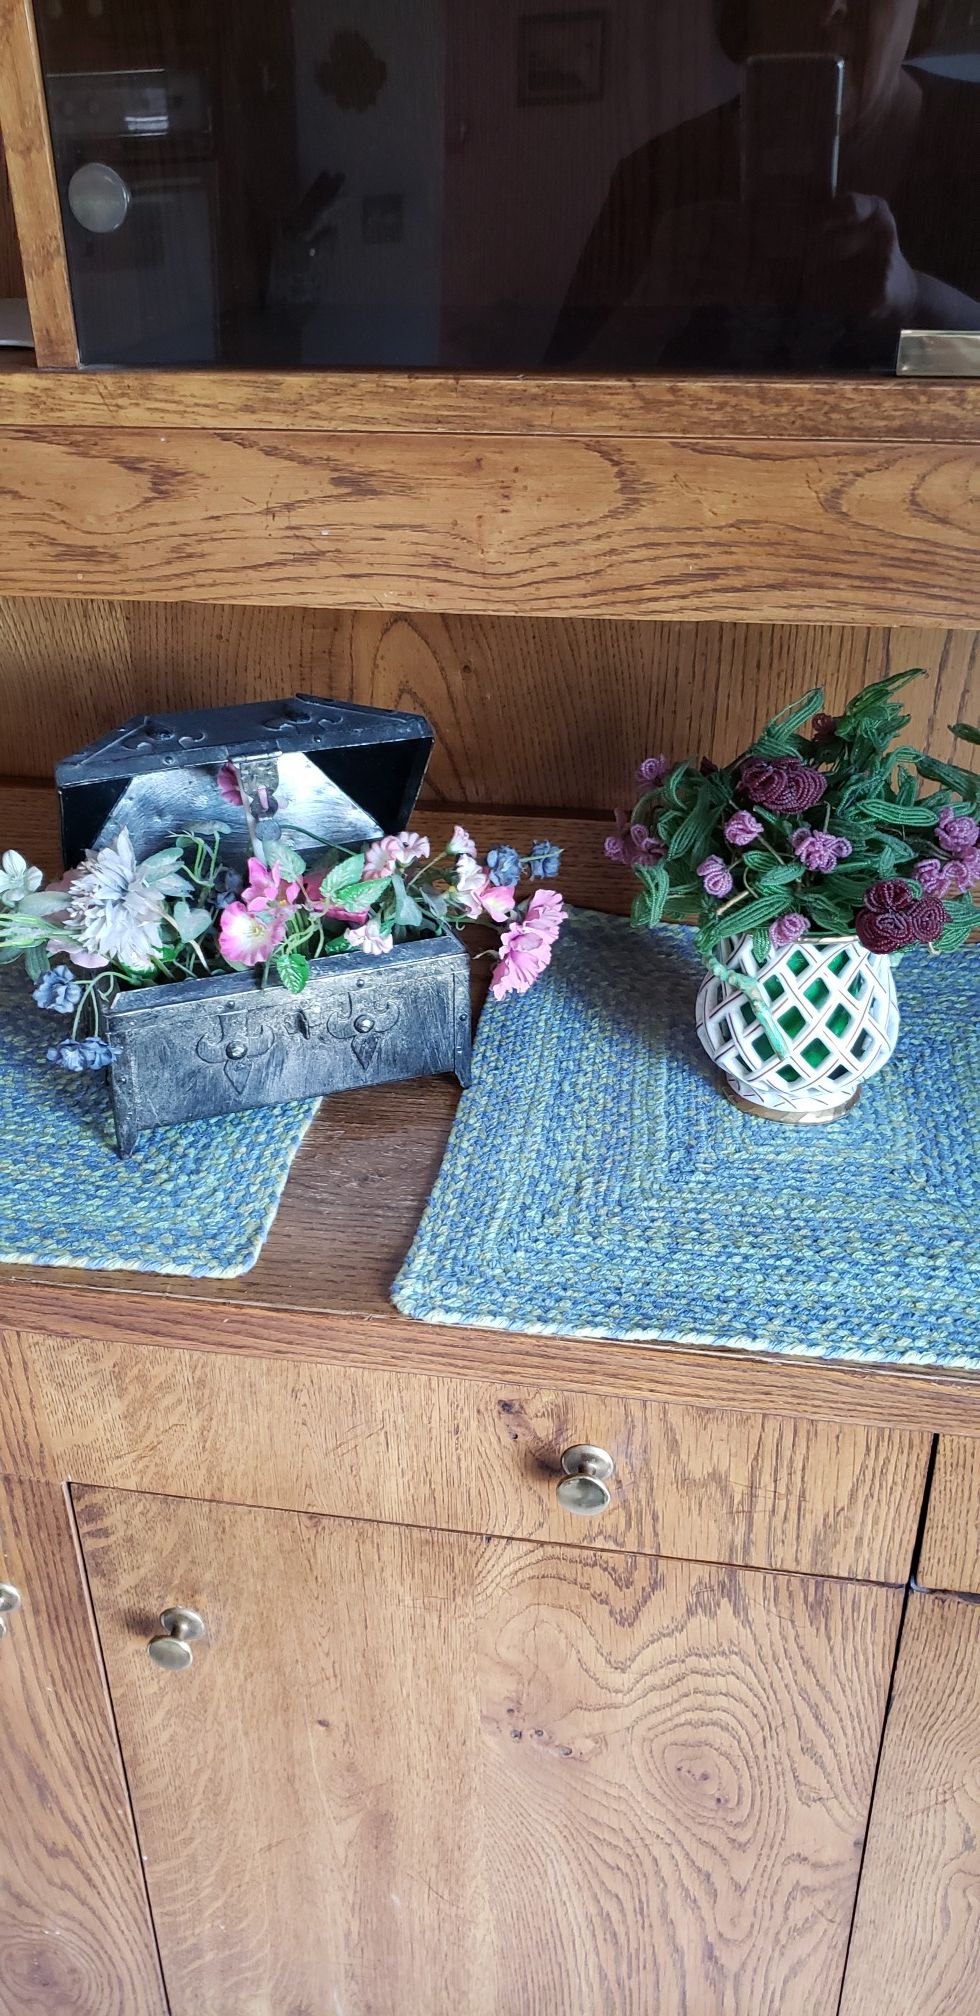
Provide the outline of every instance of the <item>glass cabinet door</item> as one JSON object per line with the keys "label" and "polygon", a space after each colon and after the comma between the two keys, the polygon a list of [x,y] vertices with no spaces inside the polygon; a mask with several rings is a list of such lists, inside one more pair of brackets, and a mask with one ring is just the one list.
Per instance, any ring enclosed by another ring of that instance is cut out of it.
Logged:
{"label": "glass cabinet door", "polygon": [[533,0],[356,0],[346,15],[318,0],[34,0],[83,363],[648,372],[894,373],[902,332],[980,332],[980,7],[975,0],[619,0],[550,9]]}

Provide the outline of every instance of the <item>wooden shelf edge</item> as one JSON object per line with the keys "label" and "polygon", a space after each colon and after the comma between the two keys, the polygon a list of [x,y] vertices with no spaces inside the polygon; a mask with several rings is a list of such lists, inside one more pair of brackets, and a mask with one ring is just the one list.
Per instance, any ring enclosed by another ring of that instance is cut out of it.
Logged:
{"label": "wooden shelf edge", "polygon": [[980,441],[980,384],[964,380],[680,378],[313,371],[277,372],[82,369],[37,371],[0,378],[0,428],[222,429],[305,433],[440,433],[499,436],[645,437],[742,442],[752,439],[874,442]]}
{"label": "wooden shelf edge", "polygon": [[977,447],[965,441],[843,441],[650,435],[501,434],[122,427],[10,428],[2,434],[3,488],[0,497],[0,594],[466,614],[974,627],[980,626],[980,574],[976,566]]}

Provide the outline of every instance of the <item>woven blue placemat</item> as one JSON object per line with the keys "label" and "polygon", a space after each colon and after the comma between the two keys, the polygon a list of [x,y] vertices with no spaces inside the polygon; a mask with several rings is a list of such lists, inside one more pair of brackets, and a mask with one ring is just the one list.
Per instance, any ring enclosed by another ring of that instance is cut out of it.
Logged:
{"label": "woven blue placemat", "polygon": [[317,1110],[317,1101],[260,1109],[145,1134],[129,1161],[117,1158],[106,1074],[71,1074],[45,1063],[45,1051],[66,1032],[60,1017],[36,1009],[21,975],[0,973],[0,1263],[39,1264],[223,1278],[242,1274],[254,1265],[274,1218],[293,1158]]}
{"label": "woven blue placemat", "polygon": [[819,1357],[980,1369],[980,1177],[976,1135],[980,1098],[980,957],[971,949],[937,959],[924,952],[906,956],[896,973],[903,1024],[895,1057],[844,1119],[824,1127],[795,1128],[742,1115],[723,1098],[694,1030],[694,1001],[703,973],[686,930],[635,933],[624,920],[576,911],[563,932],[551,968],[524,999],[487,1004],[478,1032],[472,1089],[464,1094],[437,1183],[393,1295],[399,1310],[421,1320],[557,1335],[628,1339],[656,1338]]}

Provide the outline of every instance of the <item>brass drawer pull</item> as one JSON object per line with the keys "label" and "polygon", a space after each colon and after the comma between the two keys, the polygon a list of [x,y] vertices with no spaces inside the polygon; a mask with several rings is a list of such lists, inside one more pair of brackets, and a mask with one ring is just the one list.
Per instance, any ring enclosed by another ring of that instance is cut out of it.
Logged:
{"label": "brass drawer pull", "polygon": [[206,1638],[206,1627],[198,1612],[179,1606],[164,1609],[159,1619],[163,1634],[152,1637],[147,1648],[151,1659],[161,1668],[171,1671],[185,1671],[193,1662],[192,1643]]}
{"label": "brass drawer pull", "polygon": [[4,1620],[4,1613],[14,1612],[20,1608],[22,1600],[19,1590],[12,1584],[0,1582],[0,1639],[7,1634],[7,1626]]}
{"label": "brass drawer pull", "polygon": [[560,1463],[565,1474],[557,1488],[558,1500],[564,1510],[579,1516],[597,1516],[606,1511],[611,1502],[611,1494],[605,1480],[613,1475],[614,1461],[607,1451],[595,1445],[574,1445],[563,1452]]}

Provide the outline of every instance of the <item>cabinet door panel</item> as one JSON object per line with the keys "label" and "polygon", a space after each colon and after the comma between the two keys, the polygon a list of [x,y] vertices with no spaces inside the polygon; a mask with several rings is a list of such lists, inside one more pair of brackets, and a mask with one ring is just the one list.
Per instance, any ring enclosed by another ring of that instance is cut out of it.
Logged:
{"label": "cabinet door panel", "polygon": [[930,1488],[927,1517],[917,1580],[927,1588],[980,1595],[980,1439],[940,1436]]}
{"label": "cabinet door panel", "polygon": [[841,2016],[974,2016],[980,2009],[980,1605],[973,1601],[913,1592],[909,1601],[874,1804]]}
{"label": "cabinet door panel", "polygon": [[[74,1496],[130,1779],[173,2016],[550,2016],[831,2016],[836,2004],[901,1598],[891,1590],[597,1552],[77,1487]],[[176,1602],[201,1611],[209,1630],[188,1672],[161,1673],[143,1649],[160,1609]]]}
{"label": "cabinet door panel", "polygon": [[0,2016],[163,2016],[162,1990],[129,1807],[64,1495],[55,1488],[0,1483],[0,1578],[17,1586],[24,1607],[7,1615],[7,1633],[0,1641],[0,1726],[2,1733],[0,1820]]}

